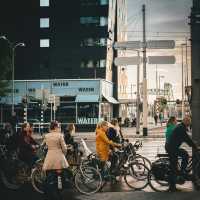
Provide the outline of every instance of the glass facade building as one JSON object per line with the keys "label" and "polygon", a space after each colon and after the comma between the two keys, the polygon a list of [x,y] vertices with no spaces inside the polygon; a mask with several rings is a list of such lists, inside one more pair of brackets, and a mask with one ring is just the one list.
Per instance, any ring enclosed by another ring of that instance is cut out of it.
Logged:
{"label": "glass facade building", "polygon": [[[6,36],[11,42],[19,41],[25,43],[27,47],[21,48],[17,48],[15,52],[15,72],[14,76],[15,82],[15,108],[20,117],[20,121],[22,121],[24,110],[18,109],[21,105],[24,98],[33,96],[33,102],[35,98],[38,103],[29,103],[27,118],[35,118],[39,119],[42,102],[38,98],[42,85],[44,94],[50,92],[45,88],[49,81],[59,80],[73,79],[82,81],[82,79],[105,79],[105,82],[109,82],[114,88],[121,83],[120,78],[124,76],[125,72],[121,67],[117,68],[113,63],[114,56],[123,54],[123,52],[114,52],[112,46],[115,41],[119,41],[126,40],[126,34],[125,30],[126,20],[126,0],[81,0],[65,1],[43,0],[38,1],[32,0],[24,0],[18,1],[8,0],[2,2],[0,9],[0,14],[1,34]],[[56,116],[63,122],[77,122],[77,116],[84,113],[92,116],[87,110],[92,110],[93,116],[100,113],[99,120],[106,112],[106,119],[112,116],[113,103],[115,104],[116,100],[110,101],[113,97],[117,98],[113,91],[108,102],[105,98],[104,106],[99,110],[99,106],[87,99],[88,105],[80,103],[75,107],[76,95],[69,98],[75,98],[67,102],[66,107],[61,105],[56,112]],[[1,102],[1,122],[5,121],[9,112],[3,113],[2,108],[8,109],[12,107],[9,97],[6,102]],[[66,95],[70,96],[68,93],[64,94],[59,94],[60,90],[59,87],[52,87],[52,92],[57,98],[64,99]],[[47,109],[44,114],[47,121],[52,117],[47,103]],[[63,113],[73,113],[68,116],[74,119],[66,119]],[[98,95],[102,96],[104,91],[100,87]],[[33,107],[34,112],[28,111]],[[28,85],[33,82],[33,86]],[[119,77],[119,84],[118,81],[117,76]],[[37,82],[39,79],[41,83]],[[32,113],[32,116],[28,116]]]}

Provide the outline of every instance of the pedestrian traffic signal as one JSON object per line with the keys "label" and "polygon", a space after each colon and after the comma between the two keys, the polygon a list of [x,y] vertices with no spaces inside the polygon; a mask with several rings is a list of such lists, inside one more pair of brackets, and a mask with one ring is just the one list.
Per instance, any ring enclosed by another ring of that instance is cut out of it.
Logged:
{"label": "pedestrian traffic signal", "polygon": [[176,104],[180,104],[181,102],[178,98],[176,101]]}

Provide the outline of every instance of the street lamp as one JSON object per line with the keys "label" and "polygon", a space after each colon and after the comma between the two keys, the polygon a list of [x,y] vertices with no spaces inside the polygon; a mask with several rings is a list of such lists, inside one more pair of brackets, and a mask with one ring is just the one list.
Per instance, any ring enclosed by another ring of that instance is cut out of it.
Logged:
{"label": "street lamp", "polygon": [[182,109],[181,114],[182,112],[182,120],[184,116],[184,69],[183,56],[184,46],[188,46],[187,45],[186,43],[182,43],[181,46],[181,56],[182,60],[181,58],[182,72],[182,106],[181,104]]}
{"label": "street lamp", "polygon": [[14,81],[15,67],[14,68],[15,64],[15,59],[14,61],[15,55],[15,49],[18,47],[25,47],[25,43],[21,43],[21,42],[15,44],[10,42],[5,36],[1,36],[0,38],[1,38],[8,41],[9,44],[11,49],[12,49],[12,105],[11,114],[13,117],[15,113],[14,112],[14,92],[15,94],[14,89],[15,89],[14,86]]}
{"label": "street lamp", "polygon": [[159,95],[161,95],[161,79],[160,81],[161,78],[165,78],[165,76],[163,75],[159,75],[159,91]]}

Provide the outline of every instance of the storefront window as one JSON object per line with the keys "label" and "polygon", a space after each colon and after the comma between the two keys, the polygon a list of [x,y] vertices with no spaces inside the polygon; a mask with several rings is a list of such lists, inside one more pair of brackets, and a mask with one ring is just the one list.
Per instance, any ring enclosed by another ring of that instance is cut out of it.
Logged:
{"label": "storefront window", "polygon": [[56,112],[56,117],[59,122],[64,123],[76,123],[76,104],[74,103],[66,103],[65,105],[61,105]]}
{"label": "storefront window", "polygon": [[98,112],[99,104],[95,103],[79,103],[78,106],[78,117],[93,118],[98,118]]}
{"label": "storefront window", "polygon": [[110,121],[112,116],[111,115],[111,111],[112,107],[111,109],[111,104],[107,103],[102,103],[101,106],[101,115],[100,113],[101,118],[107,121]]}

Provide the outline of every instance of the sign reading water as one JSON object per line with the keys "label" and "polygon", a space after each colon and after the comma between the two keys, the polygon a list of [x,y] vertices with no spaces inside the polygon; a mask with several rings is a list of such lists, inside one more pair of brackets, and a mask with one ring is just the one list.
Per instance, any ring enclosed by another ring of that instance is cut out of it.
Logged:
{"label": "sign reading water", "polygon": [[98,118],[89,118],[82,117],[78,118],[77,122],[78,120],[78,124],[97,124],[98,122]]}

